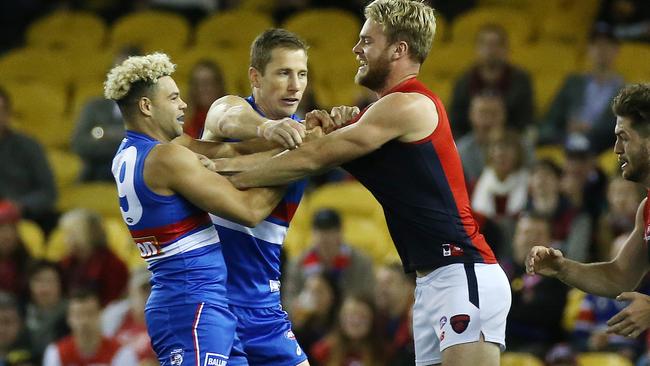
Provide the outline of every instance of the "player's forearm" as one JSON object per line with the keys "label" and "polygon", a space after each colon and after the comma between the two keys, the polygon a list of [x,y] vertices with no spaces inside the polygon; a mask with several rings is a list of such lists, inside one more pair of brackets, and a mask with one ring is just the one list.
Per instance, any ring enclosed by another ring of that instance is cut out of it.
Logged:
{"label": "player's forearm", "polygon": [[279,187],[267,188],[259,188],[248,190],[249,196],[248,205],[252,212],[251,221],[252,226],[256,226],[263,220],[268,217],[279,203],[286,192],[286,186],[277,186]]}
{"label": "player's forearm", "polygon": [[226,175],[238,173],[252,169],[256,166],[264,164],[275,155],[283,151],[283,148],[277,148],[272,150],[256,153],[245,155],[236,156],[231,158],[219,159],[214,159],[215,167],[215,171],[223,175],[226,174]]}
{"label": "player's forearm", "polygon": [[277,155],[266,162],[254,168],[231,177],[230,180],[235,186],[239,188],[262,187],[286,184],[316,173],[327,168],[327,164],[321,161],[318,155],[310,151],[303,150],[300,148],[294,151],[285,151]]}
{"label": "player's forearm", "polygon": [[622,292],[634,289],[638,283],[638,279],[636,280],[627,275],[617,267],[614,262],[603,262],[586,264],[566,259],[565,259],[561,269],[556,276],[560,280],[568,285],[575,287],[585,292],[594,294],[599,296],[614,297]]}

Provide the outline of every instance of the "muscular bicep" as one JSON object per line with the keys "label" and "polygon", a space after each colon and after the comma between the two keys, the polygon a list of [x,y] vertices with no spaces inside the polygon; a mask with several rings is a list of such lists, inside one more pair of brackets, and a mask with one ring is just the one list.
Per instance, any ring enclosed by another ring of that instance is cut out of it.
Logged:
{"label": "muscular bicep", "polygon": [[640,203],[635,220],[635,227],[618,254],[613,261],[622,273],[626,273],[628,280],[636,284],[639,282],[649,268],[648,257],[648,249],[645,243],[645,235],[646,227],[644,217],[644,210],[647,198]]}
{"label": "muscular bicep", "polygon": [[257,113],[245,99],[238,96],[229,95],[221,98],[214,102],[210,108],[206,117],[205,126],[205,131],[202,137],[205,140],[215,140],[221,138],[233,138],[246,139],[256,137],[256,130],[257,126],[264,121],[263,117]]}
{"label": "muscular bicep", "polygon": [[160,188],[166,189],[179,194],[192,203],[203,210],[246,225],[257,216],[257,211],[261,207],[252,207],[252,196],[263,190],[239,191],[224,177],[205,168],[194,154],[188,149],[178,146],[160,146],[152,152],[152,163],[145,166],[145,179],[149,178],[147,183],[152,182]]}

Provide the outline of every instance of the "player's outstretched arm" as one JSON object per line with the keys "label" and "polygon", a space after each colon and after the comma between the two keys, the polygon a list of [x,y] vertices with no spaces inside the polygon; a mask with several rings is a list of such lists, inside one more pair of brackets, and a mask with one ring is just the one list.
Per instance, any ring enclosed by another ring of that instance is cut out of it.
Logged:
{"label": "player's outstretched arm", "polygon": [[185,147],[174,144],[160,144],[151,151],[145,162],[144,176],[146,184],[155,192],[162,194],[178,193],[198,207],[206,211],[250,227],[255,226],[270,214],[272,210],[276,207],[284,193],[284,186],[272,189],[254,189],[243,191],[237,189],[226,179],[218,174],[206,169],[195,154]]}
{"label": "player's outstretched arm", "polygon": [[346,125],[354,119],[360,112],[359,108],[355,106],[336,106],[338,107],[333,107],[329,113],[323,110],[316,110],[307,114],[305,121],[305,125],[308,130],[317,127],[322,128],[323,132],[327,134]]}
{"label": "player's outstretched arm", "polygon": [[302,143],[305,136],[305,127],[300,123],[290,118],[285,118],[277,120],[272,120],[264,117],[254,110],[246,100],[240,97],[230,95],[221,98],[213,103],[206,117],[204,134],[202,140],[216,140],[224,138],[232,138],[246,140],[260,137],[278,144],[286,148],[294,148]]}
{"label": "player's outstretched arm", "polygon": [[643,242],[644,225],[643,212],[646,200],[642,201],[636,215],[635,228],[626,241],[616,258],[608,262],[584,264],[564,258],[559,250],[540,246],[533,247],[527,256],[525,265],[528,273],[536,273],[557,278],[569,285],[589,293],[601,296],[614,297],[625,291],[632,291],[638,284],[648,269],[647,256]]}
{"label": "player's outstretched arm", "polygon": [[368,109],[358,122],[335,131],[323,137],[304,144],[298,149],[281,153],[268,161],[249,170],[231,177],[231,181],[238,187],[243,188],[284,184],[306,176],[315,174],[367,154],[377,149],[390,140],[398,138],[408,133],[424,118],[437,118],[436,114],[429,116],[422,112],[422,97],[399,93],[388,95]]}
{"label": "player's outstretched arm", "polygon": [[228,158],[261,152],[268,152],[270,157],[284,150],[285,149],[275,142],[257,138],[239,142],[206,141],[202,140],[197,140],[186,134],[184,134],[171,141],[185,147],[196,153],[212,159]]}

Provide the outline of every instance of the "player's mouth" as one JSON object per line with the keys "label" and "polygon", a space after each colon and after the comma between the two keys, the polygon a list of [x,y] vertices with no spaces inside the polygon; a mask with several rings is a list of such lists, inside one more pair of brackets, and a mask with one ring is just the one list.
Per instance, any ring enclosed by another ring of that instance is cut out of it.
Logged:
{"label": "player's mouth", "polygon": [[621,169],[625,169],[628,165],[628,161],[627,160],[623,158],[619,158],[618,161],[619,165]]}
{"label": "player's mouth", "polygon": [[300,99],[298,98],[282,98],[281,100],[283,104],[287,105],[288,106],[293,106],[297,105],[300,101]]}
{"label": "player's mouth", "polygon": [[360,65],[358,68],[359,71],[365,71],[367,69],[368,65],[367,61],[359,59],[358,61]]}
{"label": "player's mouth", "polygon": [[176,118],[179,124],[182,124],[180,125],[184,124],[184,115],[180,115],[182,116],[179,116]]}

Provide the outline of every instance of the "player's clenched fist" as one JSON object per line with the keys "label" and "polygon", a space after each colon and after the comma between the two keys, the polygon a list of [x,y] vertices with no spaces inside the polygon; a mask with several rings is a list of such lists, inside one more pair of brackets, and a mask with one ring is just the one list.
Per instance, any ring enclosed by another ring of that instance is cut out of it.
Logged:
{"label": "player's clenched fist", "polygon": [[526,270],[528,274],[539,274],[547,276],[556,276],[560,270],[564,259],[562,252],[556,249],[540,246],[534,246],[529,252],[526,257],[525,264]]}
{"label": "player's clenched fist", "polygon": [[338,106],[340,107],[335,107],[331,109],[330,115],[335,124],[337,128],[343,126],[357,116],[360,112],[359,108],[355,106],[354,107],[346,106]]}
{"label": "player's clenched fist", "polygon": [[287,117],[279,120],[268,120],[258,127],[257,133],[259,137],[263,137],[267,140],[276,142],[286,148],[290,148],[292,149],[302,144],[305,137],[305,126],[297,121]]}

